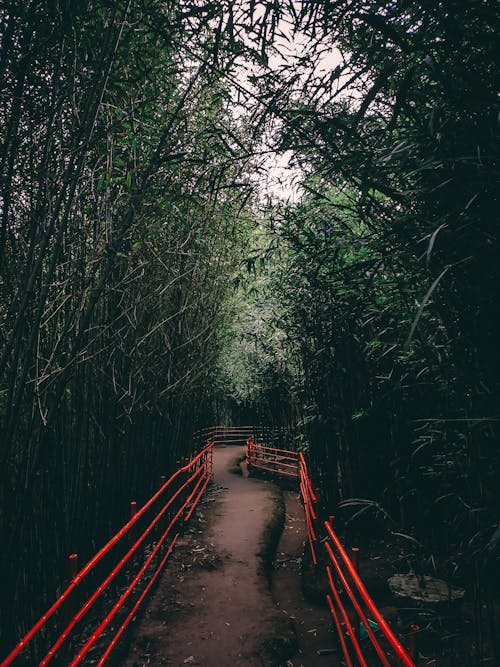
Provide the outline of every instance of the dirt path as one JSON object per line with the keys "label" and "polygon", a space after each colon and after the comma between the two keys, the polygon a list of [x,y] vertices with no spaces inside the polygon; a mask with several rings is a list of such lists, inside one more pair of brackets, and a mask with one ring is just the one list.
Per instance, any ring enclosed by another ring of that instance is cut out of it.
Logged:
{"label": "dirt path", "polygon": [[[272,493],[274,486],[267,482],[238,476],[228,472],[228,465],[245,449],[238,447],[216,448],[214,460],[214,482],[224,490],[218,496],[211,517],[201,535],[187,536],[175,551],[175,559],[167,568],[153,598],[134,632],[128,657],[119,663],[127,667],[197,664],[206,667],[258,667],[269,662],[265,654],[281,626],[289,636],[289,622],[274,604],[264,576],[258,573],[260,567],[259,548],[264,528],[274,509]],[[183,563],[195,562],[186,574]]]}
{"label": "dirt path", "polygon": [[325,607],[309,603],[303,596],[301,585],[301,561],[303,553],[304,538],[306,534],[304,511],[297,493],[285,490],[286,519],[283,533],[279,542],[272,581],[272,597],[282,612],[294,621],[298,642],[298,650],[296,655],[288,661],[288,667],[333,667],[340,664],[336,655],[331,653],[334,643],[331,628],[332,623],[329,610]]}

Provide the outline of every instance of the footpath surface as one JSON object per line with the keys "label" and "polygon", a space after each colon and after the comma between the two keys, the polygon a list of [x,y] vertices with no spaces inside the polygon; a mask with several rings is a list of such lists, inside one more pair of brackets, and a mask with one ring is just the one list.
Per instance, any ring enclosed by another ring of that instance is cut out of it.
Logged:
{"label": "footpath surface", "polygon": [[278,546],[275,562],[275,568],[272,579],[272,596],[279,609],[293,621],[296,630],[298,643],[297,652],[287,663],[287,667],[333,667],[340,664],[336,652],[332,653],[334,638],[330,613],[327,607],[313,604],[304,599],[301,583],[301,576],[303,548],[306,531],[304,511],[298,494],[290,491],[284,491],[286,514],[284,530]]}
{"label": "footpath surface", "polygon": [[286,499],[293,504],[292,515],[288,512],[286,527],[278,551],[278,564],[282,560],[272,595],[262,572],[262,561],[259,554],[264,530],[275,510],[276,488],[270,482],[235,475],[228,470],[231,462],[244,453],[244,447],[216,447],[214,459],[214,486],[198,513],[199,524],[180,541],[153,597],[133,632],[128,653],[119,664],[125,667],[199,665],[206,667],[260,667],[275,664],[310,667],[333,664],[331,655],[329,659],[317,657],[315,647],[300,647],[296,658],[279,660],[280,651],[292,655],[290,647],[295,641],[293,626],[297,626],[300,644],[314,643],[316,632],[324,633],[327,626],[326,613],[322,610],[304,620],[300,606],[299,561],[304,534],[300,524],[301,508],[296,499]]}
{"label": "footpath surface", "polygon": [[195,565],[184,572],[177,567],[167,568],[159,586],[134,635],[129,656],[123,663],[126,667],[195,664],[207,667],[260,667],[262,663],[260,655],[263,634],[272,632],[277,613],[264,577],[259,574],[260,560],[258,556],[263,530],[274,507],[271,485],[263,481],[243,478],[228,471],[229,464],[239,455],[244,453],[244,447],[221,447],[214,451],[214,481],[223,492],[219,493],[210,512],[211,516],[201,537],[188,536],[177,551],[176,564],[184,554],[186,563],[193,562],[192,555],[201,555]]}

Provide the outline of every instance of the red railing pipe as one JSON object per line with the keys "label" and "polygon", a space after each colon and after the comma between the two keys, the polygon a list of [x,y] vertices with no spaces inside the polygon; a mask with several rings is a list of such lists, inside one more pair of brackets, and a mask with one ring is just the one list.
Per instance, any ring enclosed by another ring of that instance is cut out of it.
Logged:
{"label": "red railing pipe", "polygon": [[[286,466],[291,468],[298,469],[297,460],[292,457],[286,457],[282,455],[276,455],[272,454],[270,455],[265,452],[261,451],[260,448],[256,451],[256,459],[273,464],[278,464],[282,466]],[[289,463],[285,463],[286,460]],[[294,463],[290,463],[291,460]]]}
{"label": "red railing pipe", "polygon": [[205,480],[195,499],[192,503],[191,507],[188,512],[184,520],[186,522],[189,520],[199,501],[212,477],[210,470],[206,475],[201,477],[195,488],[188,499],[187,503],[189,504],[191,501],[193,496],[196,492],[201,483]]}
{"label": "red railing pipe", "polygon": [[398,640],[385,620],[380,613],[366,589],[344,548],[328,520],[324,524],[328,534],[341,557],[347,571],[354,582],[359,593],[374,619],[397,655],[401,662],[408,667],[415,667],[415,665],[405,649]]}
{"label": "red railing pipe", "polygon": [[174,538],[160,564],[129,613],[115,634],[107,649],[98,662],[97,667],[102,667],[109,657],[112,651],[137,612],[137,611],[155,582],[165,565],[175,546],[175,544],[179,536],[178,532]]}
{"label": "red railing pipe", "polygon": [[159,513],[149,525],[143,533],[132,545],[126,553],[80,609],[74,616],[40,663],[38,667],[45,667],[51,660],[77,624],[86,614],[101,595],[108,587],[110,583],[114,580],[120,571],[163,517],[168,509],[185,488],[198,476],[201,469],[198,469],[176,492],[169,500]]}
{"label": "red railing pipe", "polygon": [[329,578],[331,591],[333,595],[336,604],[341,614],[348,634],[361,667],[368,667],[365,659],[362,653],[360,645],[348,616],[346,609],[342,602],[339,594],[333,582],[330,568],[327,567],[327,573]]}
{"label": "red railing pipe", "polygon": [[342,650],[346,663],[346,667],[353,667],[353,665],[345,640],[341,625],[331,597],[328,593],[326,599],[332,615],[336,629],[340,642]]}
{"label": "red railing pipe", "polygon": [[161,548],[171,530],[190,502],[192,493],[174,516],[151,552],[129,585],[122,594],[115,604],[88,639],[68,667],[77,667],[102,633],[109,625],[114,617],[126,601]]}
{"label": "red railing pipe", "polygon": [[[254,438],[247,438],[247,461],[250,466],[271,472],[277,473],[294,478],[298,478],[299,474],[298,465],[298,456],[296,453],[255,443]],[[282,460],[271,459],[270,456],[276,456],[287,461],[294,461],[294,463],[287,463]]]}
{"label": "red railing pipe", "polygon": [[76,575],[61,595],[24,636],[0,664],[0,667],[9,667],[58,609],[60,609],[76,588],[109,552],[128,532],[151,507],[177,477],[191,468],[207,454],[213,447],[213,443],[209,442],[206,447],[187,464],[176,471],[149,500],[87,563]]}
{"label": "red railing pipe", "polygon": [[303,452],[299,452],[299,459],[304,471],[304,474],[307,480],[307,484],[310,496],[314,502],[317,502],[318,500],[317,496],[313,489],[311,481],[308,474],[308,470],[307,466]]}
{"label": "red railing pipe", "polygon": [[[368,636],[384,667],[390,667],[390,664],[371,627],[366,616],[363,611],[342,571],[338,562],[329,544],[325,543],[326,549],[331,561],[334,566],[344,589],[347,593],[358,616],[365,627]],[[330,568],[327,568],[327,572],[331,589],[335,587]]]}
{"label": "red railing pipe", "polygon": [[259,444],[258,445],[259,449],[263,450],[264,451],[272,451],[284,454],[286,457],[291,458],[297,459],[299,457],[299,453],[288,450],[272,447],[267,445]]}

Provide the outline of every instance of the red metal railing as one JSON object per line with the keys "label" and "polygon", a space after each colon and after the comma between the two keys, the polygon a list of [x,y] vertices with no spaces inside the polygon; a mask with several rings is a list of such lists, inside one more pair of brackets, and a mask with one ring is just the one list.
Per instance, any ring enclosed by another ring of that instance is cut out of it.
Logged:
{"label": "red metal railing", "polygon": [[315,507],[318,500],[316,493],[313,488],[311,480],[308,471],[304,455],[301,451],[299,457],[300,489],[304,506],[306,526],[313,564],[317,566],[317,557],[316,550],[317,536],[314,523],[318,519]]}
{"label": "red metal railing", "polygon": [[250,438],[247,441],[247,464],[252,467],[276,473],[297,479],[299,478],[299,457],[298,453],[273,447],[270,447],[255,443],[254,439]]}
{"label": "red metal railing", "polygon": [[[56,622],[56,612],[63,612],[62,631],[57,623],[58,634],[48,651],[36,660],[40,667],[47,665],[64,651],[64,663],[74,667],[82,663],[90,650],[95,648],[98,641],[108,629],[104,646],[99,645],[99,650],[104,651],[96,663],[100,666],[105,663],[164,567],[176,543],[182,524],[190,518],[213,474],[213,442],[209,441],[200,453],[161,484],[160,488],[138,512],[135,503],[131,503],[131,518],[95,555],[80,571],[74,573],[69,584],[60,596],[1,663],[0,667],[9,667],[29,646],[51,619]],[[116,584],[119,572],[126,573],[128,585],[123,585],[111,607],[97,625],[86,639],[78,635],[79,647],[73,658],[67,656],[71,648],[68,644],[75,636],[74,630],[112,583]],[[125,551],[98,586],[87,593],[87,599],[75,610],[74,594],[82,583],[117,545],[121,545]],[[149,512],[154,513],[140,535],[136,536],[137,524]],[[111,625],[119,612],[125,610],[126,615],[117,628]],[[142,564],[138,566],[139,549],[151,543],[150,551],[144,551]],[[133,603],[132,598],[141,583],[144,588]],[[72,554],[69,560],[75,567],[76,554]],[[167,522],[167,526],[162,528],[162,519]],[[133,604],[127,614],[128,604]],[[73,613],[67,614],[71,606]]]}
{"label": "red metal railing", "polygon": [[314,522],[318,519],[314,505],[317,501],[317,497],[312,485],[303,453],[266,446],[257,443],[250,437],[247,441],[247,462],[249,466],[298,480],[304,505],[305,517],[308,539],[314,564],[317,564],[316,544],[317,538]]}
{"label": "red metal railing", "polygon": [[[367,608],[399,662],[407,667],[415,667],[415,663],[395,635],[379,611],[365,587],[354,565],[333,528],[333,519],[331,518],[323,523],[329,540],[325,542],[325,547],[339,581],[349,597],[359,619],[364,626],[368,636],[382,664],[386,667],[390,667],[390,663],[383,648],[373,632],[368,619],[362,608],[362,604]],[[331,590],[335,588],[331,567],[327,566],[327,572]],[[335,556],[336,551],[339,557]],[[352,583],[349,583],[348,576]]]}
{"label": "red metal railing", "polygon": [[245,444],[248,438],[250,438],[255,441],[258,438],[265,438],[266,441],[270,442],[274,436],[274,430],[268,427],[251,425],[249,426],[213,426],[200,430],[196,435],[204,439],[209,438],[214,441],[214,445],[221,444]]}
{"label": "red metal railing", "polygon": [[[368,667],[366,649],[362,648],[359,638],[359,626],[363,625],[380,664],[386,667],[391,667],[390,657],[406,667],[416,667],[414,662],[380,613],[365,587],[357,572],[356,561],[357,550],[353,550],[353,559],[350,558],[333,528],[332,517],[317,529],[315,525],[318,521],[317,503],[318,497],[311,480],[304,454],[267,447],[256,443],[250,438],[247,442],[247,461],[251,466],[272,472],[298,478],[300,490],[304,506],[307,535],[313,563],[317,566],[318,560],[317,548],[318,540],[318,529],[324,536],[322,540],[330,563],[326,568],[329,585],[329,593],[325,596],[338,634],[341,648],[347,667],[358,664],[362,667]],[[384,639],[384,648],[375,633],[364,609],[371,615]],[[345,596],[350,601],[349,610],[344,601]],[[287,460],[293,461],[293,464],[283,464]],[[293,467],[294,472],[290,472],[289,467]],[[353,622],[353,614],[357,620]]]}

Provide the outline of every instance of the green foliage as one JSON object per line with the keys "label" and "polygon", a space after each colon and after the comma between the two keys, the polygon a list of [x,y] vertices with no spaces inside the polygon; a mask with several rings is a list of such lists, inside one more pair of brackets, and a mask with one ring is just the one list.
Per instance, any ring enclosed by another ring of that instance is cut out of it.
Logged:
{"label": "green foliage", "polygon": [[251,241],[251,253],[243,262],[235,283],[234,295],[229,303],[231,316],[228,322],[218,366],[218,384],[220,395],[224,397],[232,419],[263,421],[282,425],[291,408],[290,384],[293,374],[293,364],[288,355],[288,346],[279,323],[279,316],[282,306],[277,297],[272,276],[268,270],[268,237],[257,227]]}
{"label": "green foliage", "polygon": [[[226,297],[250,229],[246,207],[252,191],[244,121],[235,121],[230,96],[204,60],[215,34],[207,23],[216,7],[188,16],[189,3],[114,2],[3,4],[0,13],[0,118],[0,161],[2,172],[0,208],[0,541],[6,546],[0,557],[2,600],[0,620],[2,646],[10,646],[55,595],[64,575],[67,553],[77,552],[83,563],[125,518],[131,498],[144,499],[183,454],[190,451],[192,432],[211,417],[211,379],[222,338]],[[221,50],[218,61],[223,70],[233,55]]]}
{"label": "green foliage", "polygon": [[[10,644],[61,583],[52,564],[77,550],[83,559],[121,520],[131,495],[142,499],[184,450],[194,429],[210,415],[286,427],[295,446],[309,449],[325,505],[354,515],[390,517],[443,567],[473,582],[477,600],[498,559],[500,339],[496,285],[500,283],[496,219],[499,206],[498,9],[496,0],[424,2],[205,2],[153,0],[21,3],[11,0],[0,8],[0,440],[0,487],[1,591],[11,606],[0,609],[3,640]],[[302,174],[302,200],[270,207],[254,196],[266,167],[264,154],[290,151],[293,164]],[[481,633],[482,607],[478,602],[477,633]],[[21,593],[33,608],[22,609]]]}
{"label": "green foliage", "polygon": [[[444,577],[452,571],[471,586],[477,599],[489,594],[499,553],[489,549],[498,521],[500,462],[498,451],[498,403],[500,396],[499,324],[496,285],[500,283],[496,222],[499,200],[498,50],[495,37],[499,26],[498,3],[492,1],[422,3],[367,0],[360,3],[305,2],[289,6],[292,23],[308,47],[284,58],[283,64],[253,77],[257,93],[256,123],[272,122],[271,146],[293,154],[292,162],[304,171],[302,201],[273,214],[268,227],[277,240],[269,288],[278,307],[272,315],[285,340],[290,393],[297,405],[288,412],[319,471],[323,497],[330,507],[349,498],[369,498],[365,507],[382,507],[436,559]],[[478,605],[476,628],[479,638],[486,622]],[[482,659],[479,639],[475,659]],[[337,54],[335,67],[326,58]]]}

